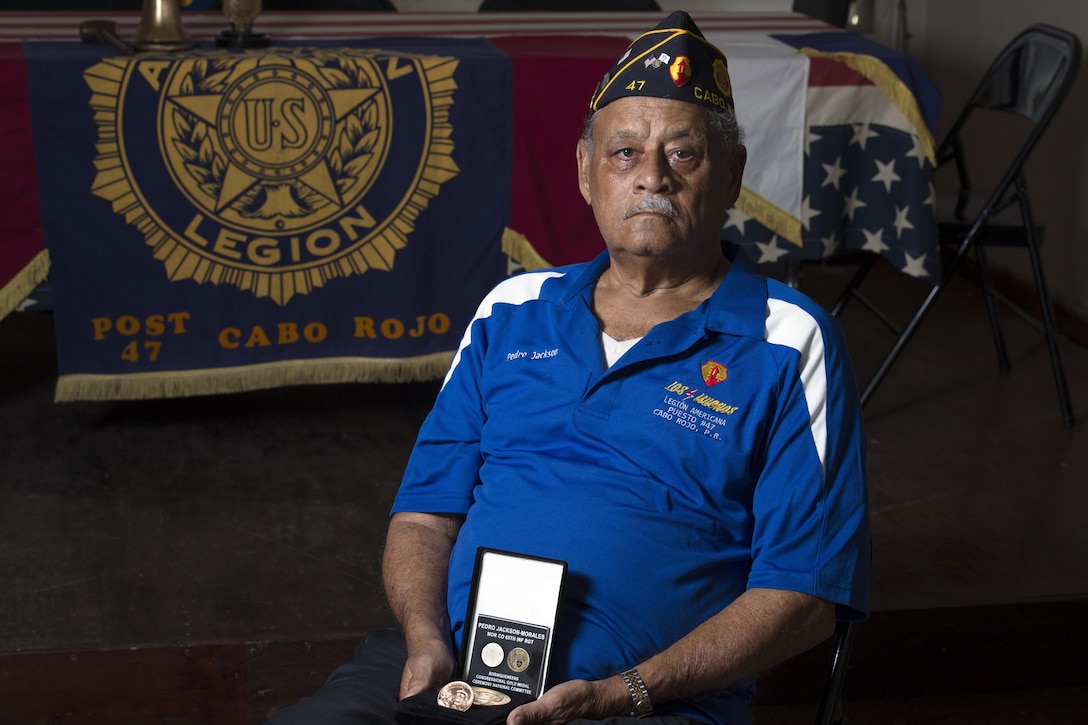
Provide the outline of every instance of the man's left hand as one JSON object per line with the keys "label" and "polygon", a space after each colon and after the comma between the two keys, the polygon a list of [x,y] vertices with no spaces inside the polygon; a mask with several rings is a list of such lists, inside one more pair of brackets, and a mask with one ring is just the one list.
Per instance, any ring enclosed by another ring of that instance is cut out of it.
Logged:
{"label": "man's left hand", "polygon": [[572,680],[559,684],[545,692],[538,700],[515,708],[507,718],[507,725],[562,725],[578,718],[598,719],[621,714],[626,714],[630,707],[630,696],[621,678],[612,677],[600,681]]}

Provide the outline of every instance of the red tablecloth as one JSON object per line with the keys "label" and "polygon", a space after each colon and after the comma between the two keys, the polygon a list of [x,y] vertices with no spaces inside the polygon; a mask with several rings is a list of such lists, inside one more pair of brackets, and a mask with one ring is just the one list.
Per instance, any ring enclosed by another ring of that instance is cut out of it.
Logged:
{"label": "red tablecloth", "polygon": [[0,318],[15,308],[46,275],[47,261],[42,242],[29,106],[27,99],[26,65],[18,45],[0,42],[0,146],[3,156],[3,172],[0,176],[0,217],[3,221],[0,233]]}

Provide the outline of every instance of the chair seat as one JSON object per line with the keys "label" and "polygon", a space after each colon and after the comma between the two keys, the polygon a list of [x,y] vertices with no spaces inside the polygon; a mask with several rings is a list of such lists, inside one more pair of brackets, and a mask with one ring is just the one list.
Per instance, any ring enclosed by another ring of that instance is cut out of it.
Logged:
{"label": "chair seat", "polygon": [[[1029,241],[1023,226],[1016,224],[1007,224],[989,223],[977,240],[977,244],[993,247],[1026,247]],[[972,225],[967,222],[953,221],[938,223],[939,244],[944,245],[957,245],[969,232]],[[1045,227],[1041,225],[1035,225],[1036,242],[1042,244]]]}

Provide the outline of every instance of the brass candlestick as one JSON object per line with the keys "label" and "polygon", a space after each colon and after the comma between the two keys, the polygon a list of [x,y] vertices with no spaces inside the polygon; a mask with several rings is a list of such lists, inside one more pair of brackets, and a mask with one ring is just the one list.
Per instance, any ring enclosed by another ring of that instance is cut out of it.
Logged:
{"label": "brass candlestick", "polygon": [[176,51],[191,48],[193,43],[182,25],[178,0],[143,0],[141,20],[135,36],[134,46],[137,51]]}
{"label": "brass candlestick", "polygon": [[222,5],[224,13],[231,22],[231,28],[221,31],[216,41],[217,46],[235,49],[260,48],[268,46],[270,40],[262,33],[257,33],[252,30],[252,24],[261,10],[261,0],[223,0]]}

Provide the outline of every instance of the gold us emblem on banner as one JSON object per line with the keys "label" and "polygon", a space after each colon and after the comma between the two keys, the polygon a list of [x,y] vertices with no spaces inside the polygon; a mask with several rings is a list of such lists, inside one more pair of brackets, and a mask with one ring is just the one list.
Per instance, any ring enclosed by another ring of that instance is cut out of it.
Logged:
{"label": "gold us emblem on banner", "polygon": [[282,304],[335,278],[356,275],[371,269],[392,269],[396,252],[406,246],[418,218],[443,184],[457,175],[448,110],[454,99],[456,59],[353,49],[290,48],[243,54],[217,52],[107,59],[84,72],[100,134],[93,193],[112,202],[115,213],[140,230],[170,279],[233,285]]}

